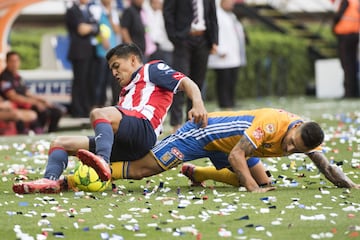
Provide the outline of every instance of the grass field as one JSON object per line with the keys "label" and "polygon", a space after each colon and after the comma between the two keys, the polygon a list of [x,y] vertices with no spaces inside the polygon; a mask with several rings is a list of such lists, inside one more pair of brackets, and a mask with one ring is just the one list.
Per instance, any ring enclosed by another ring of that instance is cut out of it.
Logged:
{"label": "grass field", "polygon": [[[320,175],[309,159],[300,154],[287,158],[265,159],[263,161],[271,171],[276,183],[277,190],[263,194],[248,193],[233,187],[209,181],[206,188],[189,187],[186,177],[179,174],[179,168],[171,170],[160,175],[137,181],[124,180],[115,182],[119,190],[115,192],[110,190],[102,193],[67,192],[53,195],[15,195],[11,189],[12,183],[23,176],[34,180],[42,175],[46,163],[49,141],[57,135],[40,135],[42,136],[0,137],[0,167],[2,175],[0,189],[1,239],[146,239],[281,239],[360,239],[360,190],[337,189]],[[326,132],[325,150],[330,162],[339,165],[354,182],[360,183],[360,152],[358,144],[360,135],[359,100],[320,100],[309,98],[263,98],[259,99],[247,99],[240,102],[240,109],[246,109],[262,107],[279,107],[296,113],[306,118],[318,121]],[[91,135],[93,130],[85,129],[77,131],[59,132],[58,135]],[[153,194],[143,195],[144,187],[152,190],[161,183],[165,185]],[[67,172],[72,171],[77,161],[71,157]],[[206,158],[192,162],[199,165],[210,164]],[[214,110],[214,104],[209,104],[207,109]],[[171,127],[166,126],[167,133]]]}

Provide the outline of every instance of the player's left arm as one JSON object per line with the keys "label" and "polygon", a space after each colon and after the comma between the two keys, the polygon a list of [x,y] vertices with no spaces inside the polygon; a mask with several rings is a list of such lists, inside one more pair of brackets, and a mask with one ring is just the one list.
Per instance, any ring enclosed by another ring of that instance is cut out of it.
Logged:
{"label": "player's left arm", "polygon": [[193,121],[198,124],[201,124],[201,127],[205,127],[208,121],[207,112],[203,102],[200,90],[198,86],[188,77],[184,75],[184,74],[173,69],[164,62],[161,61],[154,64],[150,64],[149,71],[149,77],[150,81],[159,86],[175,93],[179,91],[184,91],[187,96],[192,102],[192,107],[188,113],[188,119]]}
{"label": "player's left arm", "polygon": [[192,100],[192,108],[189,110],[188,115],[189,120],[193,120],[196,123],[201,123],[204,128],[207,124],[208,120],[207,111],[204,105],[199,87],[189,78],[187,77],[183,77],[180,81],[180,83],[177,90],[184,91],[188,97]]}
{"label": "player's left arm", "polygon": [[339,187],[346,188],[353,188],[360,189],[360,185],[355,183],[345,175],[345,174],[339,167],[330,165],[330,164],[326,156],[321,152],[313,152],[307,154],[309,157],[314,163],[317,166],[321,173],[323,173],[327,179],[335,185]]}
{"label": "player's left arm", "polygon": [[249,192],[258,192],[258,193],[270,191],[275,189],[274,187],[270,187],[260,188],[256,181],[253,177],[251,173],[247,164],[247,158],[252,155],[255,149],[249,140],[244,136],[242,136],[238,143],[234,146],[229,155],[228,159],[230,164],[238,178],[240,185],[244,186]]}

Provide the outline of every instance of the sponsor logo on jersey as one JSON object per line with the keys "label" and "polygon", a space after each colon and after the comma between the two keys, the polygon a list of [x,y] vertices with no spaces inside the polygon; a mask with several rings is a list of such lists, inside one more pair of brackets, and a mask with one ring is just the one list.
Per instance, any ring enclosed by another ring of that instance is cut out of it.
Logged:
{"label": "sponsor logo on jersey", "polygon": [[257,140],[263,139],[262,138],[264,135],[263,131],[259,126],[253,133],[254,138]]}
{"label": "sponsor logo on jersey", "polygon": [[161,70],[166,70],[170,68],[167,64],[163,63],[159,63],[157,66],[158,69]]}
{"label": "sponsor logo on jersey", "polygon": [[183,78],[184,77],[186,76],[182,73],[180,72],[175,72],[172,76],[173,78],[179,80]]}
{"label": "sponsor logo on jersey", "polygon": [[179,159],[183,159],[184,156],[183,155],[176,147],[174,147],[171,149],[171,153]]}

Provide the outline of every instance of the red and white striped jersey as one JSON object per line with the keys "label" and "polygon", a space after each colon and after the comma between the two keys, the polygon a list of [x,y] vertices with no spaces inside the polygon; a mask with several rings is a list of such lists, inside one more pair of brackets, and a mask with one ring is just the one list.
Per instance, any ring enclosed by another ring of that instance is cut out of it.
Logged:
{"label": "red and white striped jersey", "polygon": [[180,81],[185,75],[171,68],[165,63],[161,61],[152,61],[144,65],[137,71],[133,74],[131,82],[122,89],[119,98],[118,106],[121,111],[128,115],[149,120],[154,129],[156,136],[160,135],[162,131],[164,121],[168,110],[173,100],[173,96],[177,91]]}

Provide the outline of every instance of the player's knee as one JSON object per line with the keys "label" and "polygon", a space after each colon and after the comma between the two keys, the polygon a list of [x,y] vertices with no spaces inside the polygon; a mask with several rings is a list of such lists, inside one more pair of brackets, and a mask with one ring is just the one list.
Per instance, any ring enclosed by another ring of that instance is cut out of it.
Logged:
{"label": "player's knee", "polygon": [[57,147],[58,148],[64,148],[66,150],[71,149],[73,147],[74,143],[75,142],[71,141],[70,140],[68,137],[64,136],[58,136],[51,142],[50,147],[51,148]]}
{"label": "player's knee", "polygon": [[146,176],[143,174],[143,170],[141,169],[140,169],[137,171],[132,172],[131,176],[129,176],[130,178],[136,180],[140,180],[144,178]]}
{"label": "player's knee", "polygon": [[91,110],[90,115],[90,120],[92,121],[96,119],[104,117],[103,116],[102,109],[100,108],[95,108]]}

